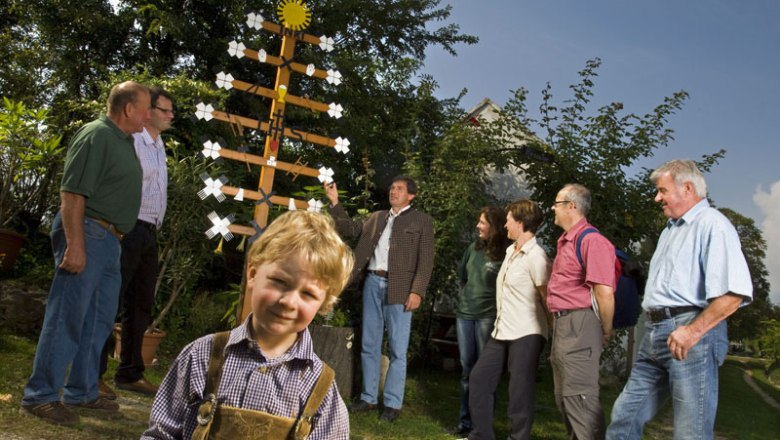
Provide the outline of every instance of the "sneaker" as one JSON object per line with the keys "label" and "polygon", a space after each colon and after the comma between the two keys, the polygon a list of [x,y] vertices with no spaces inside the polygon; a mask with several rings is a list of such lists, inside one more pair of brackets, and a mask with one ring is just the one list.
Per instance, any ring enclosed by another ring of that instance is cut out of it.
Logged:
{"label": "sneaker", "polygon": [[66,403],[65,406],[74,409],[82,409],[99,411],[108,412],[119,412],[119,404],[114,401],[100,396],[94,400],[90,402],[82,403]]}
{"label": "sneaker", "polygon": [[99,397],[111,400],[116,400],[117,396],[113,389],[108,386],[101,378],[98,383]]}
{"label": "sneaker", "polygon": [[80,419],[79,415],[74,413],[67,408],[59,401],[53,401],[40,404],[32,405],[21,405],[20,412],[23,415],[36,417],[53,424],[67,426],[73,426],[79,423]]}
{"label": "sneaker", "polygon": [[349,413],[359,413],[371,411],[377,408],[377,405],[369,403],[363,400],[361,400],[349,406]]}
{"label": "sneaker", "polygon": [[399,416],[400,415],[400,411],[401,410],[392,408],[386,407],[385,407],[380,417],[380,420],[391,422],[395,421]]}

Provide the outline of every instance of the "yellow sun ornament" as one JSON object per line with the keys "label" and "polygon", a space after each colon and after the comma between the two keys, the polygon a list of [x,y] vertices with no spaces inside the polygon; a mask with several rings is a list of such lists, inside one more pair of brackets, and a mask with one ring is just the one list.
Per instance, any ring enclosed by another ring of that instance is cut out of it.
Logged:
{"label": "yellow sun ornament", "polygon": [[295,31],[298,31],[306,28],[310,24],[311,18],[311,12],[304,2],[303,0],[282,0],[277,8],[277,13],[284,26]]}

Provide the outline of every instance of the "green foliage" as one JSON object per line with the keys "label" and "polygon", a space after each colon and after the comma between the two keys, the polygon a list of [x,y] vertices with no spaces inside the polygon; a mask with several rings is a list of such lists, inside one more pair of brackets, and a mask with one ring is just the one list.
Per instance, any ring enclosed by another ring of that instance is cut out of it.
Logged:
{"label": "green foliage", "polygon": [[780,321],[774,319],[763,321],[761,324],[764,329],[763,334],[758,339],[761,355],[776,360],[774,361],[780,360]]}
{"label": "green foliage", "polygon": [[55,134],[47,125],[48,113],[47,109],[33,109],[20,102],[3,97],[3,106],[0,110],[0,169],[0,227],[15,227],[23,230],[30,226],[37,228],[44,217],[52,212],[55,206],[52,197],[64,148],[60,146],[61,136]]}

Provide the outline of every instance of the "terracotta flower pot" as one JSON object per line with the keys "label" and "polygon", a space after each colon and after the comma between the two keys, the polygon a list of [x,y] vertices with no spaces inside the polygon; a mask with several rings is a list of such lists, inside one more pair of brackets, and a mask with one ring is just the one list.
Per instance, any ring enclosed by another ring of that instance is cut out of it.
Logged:
{"label": "terracotta flower pot", "polygon": [[24,236],[12,230],[6,229],[0,229],[0,272],[4,272],[10,270],[15,263],[25,239]]}
{"label": "terracotta flower pot", "polygon": [[[147,331],[144,335],[144,340],[142,346],[142,357],[144,361],[144,365],[148,368],[154,366],[156,352],[162,340],[167,334],[164,330],[157,329],[151,333]],[[121,348],[121,324],[115,324],[114,329],[115,345],[114,356],[117,360],[120,358]]]}

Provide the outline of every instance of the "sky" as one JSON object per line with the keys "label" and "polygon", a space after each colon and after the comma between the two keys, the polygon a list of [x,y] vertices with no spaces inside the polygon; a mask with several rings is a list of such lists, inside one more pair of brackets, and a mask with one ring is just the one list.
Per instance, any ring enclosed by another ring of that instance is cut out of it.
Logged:
{"label": "sky", "polygon": [[660,0],[648,1],[626,0],[446,0],[441,3],[452,5],[452,14],[445,23],[458,23],[462,32],[480,37],[478,45],[457,45],[457,58],[437,47],[427,50],[424,72],[432,75],[439,85],[439,98],[455,97],[464,87],[469,91],[460,103],[468,110],[487,96],[501,106],[511,97],[511,91],[522,87],[530,91],[527,103],[531,117],[537,116],[542,90],[549,81],[556,104],[571,97],[569,86],[578,82],[578,73],[589,59],[602,59],[595,83],[592,111],[611,102],[623,102],[625,111],[644,116],[675,92],[683,90],[691,94],[681,110],[669,119],[668,127],[676,132],[670,146],[657,149],[655,156],[638,164],[651,169],[673,158],[701,159],[702,155],[726,149],[726,157],[706,176],[709,195],[717,206],[727,207],[754,220],[769,244],[766,262],[772,286],[771,302],[780,305],[780,148],[777,141],[780,124],[780,3],[776,0]]}

